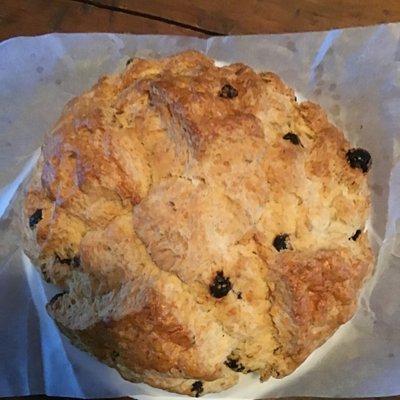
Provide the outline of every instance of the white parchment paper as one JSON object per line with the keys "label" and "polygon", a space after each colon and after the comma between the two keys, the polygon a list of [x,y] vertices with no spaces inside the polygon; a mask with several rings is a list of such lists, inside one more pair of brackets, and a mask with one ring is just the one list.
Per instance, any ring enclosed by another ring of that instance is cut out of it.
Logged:
{"label": "white parchment paper", "polygon": [[244,62],[257,69],[274,71],[306,98],[320,103],[327,111],[331,120],[343,129],[354,145],[367,148],[373,156],[373,167],[369,175],[373,196],[373,213],[371,219],[371,233],[378,256],[376,273],[364,291],[358,313],[304,363],[295,373],[281,380],[272,379],[262,384],[251,374],[243,377],[238,385],[223,393],[205,396],[210,398],[249,399],[284,396],[305,396],[356,397],[400,394],[400,110],[400,24],[391,24],[374,27],[350,29],[315,33],[211,38],[207,40],[182,37],[99,34],[66,35],[56,34],[30,38],[15,38],[0,44],[0,345],[0,396],[39,394],[84,397],[103,397],[131,395],[138,399],[183,397],[152,388],[146,385],[126,382],[114,371],[73,347],[59,332],[45,311],[45,305],[56,289],[43,282],[21,250],[17,233],[14,226],[18,205],[15,199],[19,187],[35,163],[44,134],[57,120],[64,104],[74,96],[91,87],[100,76],[115,71],[131,56],[161,56],[187,49],[197,49],[218,60],[225,62]]}

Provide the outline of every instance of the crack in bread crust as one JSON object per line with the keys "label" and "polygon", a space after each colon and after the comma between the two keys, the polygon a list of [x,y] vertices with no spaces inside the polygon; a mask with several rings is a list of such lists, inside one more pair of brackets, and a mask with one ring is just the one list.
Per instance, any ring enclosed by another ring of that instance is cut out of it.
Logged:
{"label": "crack in bread crust", "polygon": [[121,74],[102,78],[92,89],[69,102],[53,131],[46,138],[40,162],[27,190],[22,221],[27,251],[47,280],[68,292],[48,304],[48,311],[71,341],[117,370],[127,379],[190,395],[222,390],[236,383],[240,372],[258,371],[262,379],[286,376],[354,314],[360,287],[372,272],[373,258],[365,229],[370,203],[365,170],[349,165],[346,155],[351,146],[316,103],[297,103],[293,90],[271,72],[258,74],[241,63],[219,68],[201,53],[191,51],[156,60],[134,59]]}

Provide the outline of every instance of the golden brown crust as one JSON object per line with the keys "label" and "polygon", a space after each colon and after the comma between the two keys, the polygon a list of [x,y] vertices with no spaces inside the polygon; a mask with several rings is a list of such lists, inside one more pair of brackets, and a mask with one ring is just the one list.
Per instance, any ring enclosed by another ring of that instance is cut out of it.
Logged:
{"label": "golden brown crust", "polygon": [[[357,305],[357,294],[370,270],[369,260],[362,257],[353,257],[349,250],[339,248],[335,250],[322,250],[309,254],[305,252],[293,255],[287,252],[279,256],[271,266],[268,278],[271,288],[272,307],[271,314],[276,327],[281,334],[281,341],[285,344],[275,351],[276,361],[272,365],[272,374],[279,377],[290,372],[306,358],[314,349],[318,347],[342,324],[352,317]],[[371,250],[364,245],[365,254],[372,258]]]}
{"label": "golden brown crust", "polygon": [[[195,395],[224,389],[236,383],[239,372],[258,371],[262,378],[286,376],[354,314],[361,285],[370,274],[373,260],[365,228],[370,206],[366,175],[361,169],[351,167],[346,158],[350,145],[341,132],[329,122],[321,107],[309,102],[297,103],[294,93],[272,72],[258,74],[242,63],[219,68],[201,53],[187,52],[159,60],[133,60],[121,75],[102,78],[92,90],[71,101],[44,144],[41,159],[26,196],[24,218],[28,252],[47,279],[69,292],[49,303],[48,309],[62,330],[74,343],[120,371],[124,377],[176,392]],[[32,222],[28,228],[29,217],[39,210]]]}

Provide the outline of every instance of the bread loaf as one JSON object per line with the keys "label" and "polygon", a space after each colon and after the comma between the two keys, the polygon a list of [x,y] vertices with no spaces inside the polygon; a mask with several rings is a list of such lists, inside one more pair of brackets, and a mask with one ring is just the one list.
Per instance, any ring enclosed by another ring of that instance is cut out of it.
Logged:
{"label": "bread loaf", "polygon": [[61,330],[73,343],[119,371],[126,379],[193,396],[222,390],[235,384],[241,373],[258,372],[262,380],[288,375],[355,313],[360,289],[372,270],[373,258],[365,226],[371,208],[366,177],[372,161],[368,151],[352,147],[317,104],[297,101],[294,91],[272,72],[257,73],[242,63],[218,68],[211,59],[197,52],[191,51],[156,60],[132,59],[122,73],[100,79],[91,90],[70,101],[43,146],[41,159],[26,194],[24,213],[26,250],[47,281],[59,286],[61,293],[46,306]]}

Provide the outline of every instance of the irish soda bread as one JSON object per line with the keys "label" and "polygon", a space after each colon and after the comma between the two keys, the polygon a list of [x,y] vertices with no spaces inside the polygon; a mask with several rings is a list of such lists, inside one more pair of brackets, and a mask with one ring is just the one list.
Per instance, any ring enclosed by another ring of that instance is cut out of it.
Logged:
{"label": "irish soda bread", "polygon": [[235,384],[242,373],[258,372],[262,380],[289,374],[355,313],[359,291],[372,269],[373,259],[365,228],[370,206],[367,174],[371,161],[368,151],[352,147],[317,104],[297,101],[293,91],[273,73],[257,73],[242,63],[218,68],[211,59],[191,51],[158,60],[132,59],[121,74],[102,78],[91,90],[69,102],[53,131],[46,138],[38,168],[27,190],[24,213],[27,252],[47,280],[63,290],[46,307],[64,334],[75,344],[116,369],[127,379],[194,396],[225,389]]}

